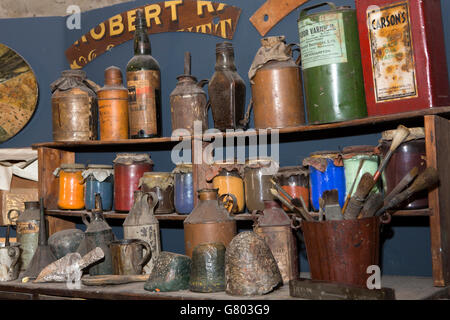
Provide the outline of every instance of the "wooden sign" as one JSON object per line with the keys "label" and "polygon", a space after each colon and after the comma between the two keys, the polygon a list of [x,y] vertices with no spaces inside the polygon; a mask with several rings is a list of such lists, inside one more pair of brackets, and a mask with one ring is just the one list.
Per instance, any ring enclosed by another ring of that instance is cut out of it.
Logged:
{"label": "wooden sign", "polygon": [[[240,8],[222,3],[208,1],[182,0],[174,0],[150,4],[141,7],[144,11],[148,28],[148,33],[153,34],[165,32],[190,32],[208,34],[227,39],[232,39],[238,22],[241,11]],[[72,69],[79,69],[100,55],[118,45],[134,38],[136,12],[136,8],[112,17],[96,26],[74,43],[71,47],[66,50],[66,56]]]}

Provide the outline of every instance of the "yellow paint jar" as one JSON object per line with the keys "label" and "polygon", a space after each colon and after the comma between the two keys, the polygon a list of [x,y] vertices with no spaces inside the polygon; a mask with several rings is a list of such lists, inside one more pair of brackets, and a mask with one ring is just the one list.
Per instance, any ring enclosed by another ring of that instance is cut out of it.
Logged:
{"label": "yellow paint jar", "polygon": [[[237,209],[231,213],[236,213],[243,212],[245,207],[244,186],[243,180],[239,173],[237,169],[229,171],[225,169],[221,169],[218,175],[214,177],[212,181],[213,185],[213,188],[218,189],[219,196],[229,193],[235,196],[237,201]],[[230,205],[226,204],[226,207],[230,212],[231,208],[231,200]],[[224,201],[228,202],[227,196]]]}

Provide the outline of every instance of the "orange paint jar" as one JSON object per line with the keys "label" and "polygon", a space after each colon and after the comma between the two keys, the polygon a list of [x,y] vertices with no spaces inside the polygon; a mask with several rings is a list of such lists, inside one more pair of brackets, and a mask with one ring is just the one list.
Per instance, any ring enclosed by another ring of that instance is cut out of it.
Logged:
{"label": "orange paint jar", "polygon": [[245,206],[244,187],[243,179],[240,175],[237,170],[227,171],[226,169],[222,169],[217,176],[213,178],[213,188],[218,190],[219,196],[226,194],[231,194],[235,196],[237,201],[237,209],[234,213],[242,212]]}
{"label": "orange paint jar", "polygon": [[[294,166],[292,167],[284,167],[280,168],[276,176],[276,178],[281,186],[290,196],[294,198],[298,198],[302,197],[305,203],[307,208],[309,208],[309,173],[307,169],[303,167],[299,166]],[[283,210],[288,211],[290,210],[287,207],[283,206]],[[288,198],[283,195],[281,196]]]}
{"label": "orange paint jar", "polygon": [[85,168],[84,164],[62,164],[60,168],[55,171],[55,175],[59,177],[59,188],[58,207],[62,209],[66,209],[77,210],[85,208],[84,195],[84,180],[82,176],[82,173]]}

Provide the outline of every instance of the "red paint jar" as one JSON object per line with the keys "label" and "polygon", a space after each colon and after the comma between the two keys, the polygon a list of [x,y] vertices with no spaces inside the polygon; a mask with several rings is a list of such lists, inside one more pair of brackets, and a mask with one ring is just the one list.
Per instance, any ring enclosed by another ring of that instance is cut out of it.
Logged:
{"label": "red paint jar", "polygon": [[152,171],[153,163],[148,154],[134,154],[125,153],[121,154],[118,154],[114,162],[114,206],[116,211],[129,211],[133,204],[134,191],[139,190],[139,181],[145,172],[149,172]]}
{"label": "red paint jar", "polygon": [[[298,198],[302,197],[307,207],[309,208],[309,172],[306,168],[299,166],[294,166],[290,167],[281,167],[276,175],[276,178],[281,187],[291,196],[294,198]],[[284,211],[289,211],[288,207],[283,206]]]}

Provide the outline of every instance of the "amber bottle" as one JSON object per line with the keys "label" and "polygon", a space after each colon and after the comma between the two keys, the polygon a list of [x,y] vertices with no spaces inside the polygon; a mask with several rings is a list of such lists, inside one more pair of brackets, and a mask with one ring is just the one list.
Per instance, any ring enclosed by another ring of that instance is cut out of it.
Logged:
{"label": "amber bottle", "polygon": [[134,57],[127,63],[127,80],[129,108],[129,116],[130,136],[132,139],[141,138],[149,138],[161,135],[161,113],[160,70],[159,63],[151,55],[151,45],[147,33],[147,27],[144,13],[142,9],[136,11],[136,29],[134,39]]}

